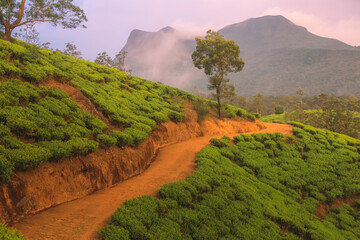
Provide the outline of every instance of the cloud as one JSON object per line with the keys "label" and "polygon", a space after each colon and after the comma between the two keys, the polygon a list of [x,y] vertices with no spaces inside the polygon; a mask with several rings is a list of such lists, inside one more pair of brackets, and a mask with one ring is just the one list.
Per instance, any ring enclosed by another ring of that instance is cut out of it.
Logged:
{"label": "cloud", "polygon": [[298,25],[306,27],[310,32],[320,36],[338,39],[348,44],[355,46],[360,45],[360,40],[353,36],[360,36],[360,18],[353,17],[346,19],[329,21],[317,16],[313,14],[305,13],[301,11],[293,11],[285,10],[279,7],[272,7],[263,12],[263,15],[282,15]]}
{"label": "cloud", "polygon": [[221,26],[219,27],[214,26],[209,24],[207,25],[195,25],[194,23],[188,22],[181,20],[175,20],[171,25],[172,27],[181,33],[182,37],[190,39],[192,39],[195,37],[202,36],[206,35],[206,33],[209,29],[213,30],[217,30],[221,28]]}

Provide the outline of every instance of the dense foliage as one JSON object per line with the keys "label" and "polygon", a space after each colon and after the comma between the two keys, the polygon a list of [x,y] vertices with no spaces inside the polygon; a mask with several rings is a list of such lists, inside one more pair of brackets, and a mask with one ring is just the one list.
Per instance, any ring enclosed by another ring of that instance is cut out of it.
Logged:
{"label": "dense foliage", "polygon": [[80,109],[78,105],[68,97],[66,93],[54,88],[44,87],[38,88],[28,83],[23,83],[18,80],[10,80],[5,82],[0,82],[0,124],[0,181],[6,181],[10,180],[12,171],[16,169],[24,170],[30,167],[35,167],[44,162],[50,160],[56,161],[74,154],[85,154],[95,151],[98,146],[97,142],[89,139],[89,138],[102,132],[107,129],[107,125],[100,120]]}
{"label": "dense foliage", "polygon": [[[116,145],[120,147],[127,146],[135,146],[144,141],[157,124],[171,120],[175,122],[182,122],[185,116],[183,103],[187,101],[199,103],[215,109],[217,103],[199,98],[175,88],[133,77],[116,69],[103,66],[82,60],[66,56],[61,53],[39,48],[21,41],[16,40],[12,43],[0,39],[0,182],[5,182],[10,180],[13,171],[36,167],[46,161],[59,161],[64,158],[79,154],[87,154],[96,150],[99,145],[106,147]],[[55,88],[41,87],[42,82],[52,79],[76,87],[115,125],[125,130],[121,131],[107,131],[108,127],[105,123],[84,111],[64,92]],[[227,117],[238,116],[254,120],[254,116],[241,109],[225,105]],[[0,234],[5,239],[16,239],[16,233],[9,231],[5,227],[0,229]]]}
{"label": "dense foliage", "polygon": [[[9,0],[5,1],[0,1],[0,28],[5,30],[4,40],[10,41],[12,32],[15,28],[23,26],[33,25],[38,23],[47,22],[54,26],[60,25],[64,28],[76,28],[81,25],[81,23],[87,20],[83,10],[79,7],[73,4],[73,0],[63,0],[59,1],[49,0],[33,0],[29,1],[23,0]],[[82,27],[86,27],[83,24]]]}
{"label": "dense foliage", "polygon": [[356,239],[360,238],[359,225],[359,213],[353,209],[359,207],[344,205],[333,209],[323,220],[314,215],[319,203],[333,202],[336,198],[344,198],[360,193],[359,166],[360,141],[346,136],[295,123],[294,136],[285,137],[280,133],[266,134],[242,135],[234,138],[235,145],[231,145],[228,137],[211,140],[212,146],[208,146],[201,150],[196,159],[197,167],[193,175],[186,180],[164,185],[158,192],[158,198],[147,196],[127,201],[112,217],[111,222],[101,232],[104,239]]}
{"label": "dense foliage", "polygon": [[[261,121],[270,122],[279,122],[294,121],[304,123],[319,128],[323,128],[335,132],[341,133],[356,138],[360,138],[360,117],[359,113],[360,109],[360,100],[353,95],[345,96],[338,96],[322,94],[317,96],[307,97],[303,96],[304,92],[300,91],[301,95],[298,96],[296,101],[291,100],[293,97],[282,98],[287,100],[286,107],[287,111],[283,114],[272,114],[261,118]],[[266,98],[270,101],[272,106],[276,106],[275,109],[283,107],[278,103],[279,97],[276,101],[274,97],[271,101],[270,97]],[[291,101],[293,105],[289,105]]]}
{"label": "dense foliage", "polygon": [[203,69],[208,78],[209,82],[208,86],[209,90],[215,90],[218,104],[218,115],[220,119],[222,118],[221,111],[221,98],[225,95],[233,95],[235,90],[233,85],[229,85],[230,78],[228,78],[228,74],[234,72],[238,72],[242,70],[244,66],[244,61],[239,57],[240,53],[240,47],[232,40],[226,40],[223,36],[216,32],[208,30],[204,39],[200,38],[195,38],[196,42],[196,50],[192,54],[194,66],[200,69]]}
{"label": "dense foliage", "polygon": [[3,240],[23,240],[27,239],[25,238],[15,230],[11,230],[6,228],[4,225],[0,224],[0,239]]}
{"label": "dense foliage", "polygon": [[[12,171],[18,169],[24,170],[29,167],[35,167],[47,160],[58,160],[76,154],[86,154],[96,150],[100,142],[104,146],[135,146],[144,141],[157,124],[171,120],[175,122],[182,122],[185,116],[183,112],[183,102],[188,101],[199,102],[215,109],[216,103],[196,97],[178,89],[138,78],[108,67],[66,56],[60,53],[40,48],[17,40],[13,43],[0,40],[0,102],[0,177],[0,181],[9,181]],[[108,127],[105,123],[80,109],[77,103],[71,100],[65,92],[54,88],[33,86],[40,84],[48,79],[53,79],[74,86],[84,93],[103,114],[110,119],[111,123],[123,129],[121,132],[115,131],[105,132]],[[227,117],[239,116],[254,120],[254,117],[243,110],[227,105]],[[24,83],[14,78],[29,81],[31,83]]]}

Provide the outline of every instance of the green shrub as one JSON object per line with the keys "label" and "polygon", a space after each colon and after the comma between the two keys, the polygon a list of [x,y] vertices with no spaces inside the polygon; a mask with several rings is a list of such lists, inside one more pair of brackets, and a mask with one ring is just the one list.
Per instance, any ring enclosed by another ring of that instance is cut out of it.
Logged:
{"label": "green shrub", "polygon": [[12,64],[5,60],[0,59],[0,75],[6,75],[8,76],[17,75],[21,73],[21,70]]}
{"label": "green shrub", "polygon": [[284,112],[284,108],[282,106],[278,106],[276,107],[275,108],[275,114],[283,114]]}
{"label": "green shrub", "polygon": [[7,136],[11,136],[11,132],[9,128],[2,123],[0,123],[0,138],[3,137]]}
{"label": "green shrub", "polygon": [[198,122],[200,122],[204,120],[207,115],[208,115],[210,110],[210,106],[205,101],[197,100],[199,101],[194,101],[193,104],[194,110],[197,112],[198,116]]}
{"label": "green shrub", "polygon": [[109,225],[108,225],[104,228],[101,230],[101,234],[104,240],[130,240],[129,233],[130,232],[125,229],[111,224]]}
{"label": "green shrub", "polygon": [[52,140],[54,141],[45,141],[41,142],[38,144],[39,146],[47,149],[51,152],[51,156],[49,159],[54,161],[58,161],[64,158],[70,157],[72,155],[73,151],[73,149],[71,143],[61,141],[57,140]]}
{"label": "green shrub", "polygon": [[215,146],[219,148],[227,147],[230,146],[230,138],[226,136],[222,137],[224,138],[218,139],[214,138],[210,139],[210,143]]}
{"label": "green shrub", "polygon": [[47,74],[39,65],[35,64],[28,63],[25,68],[23,68],[21,72],[21,76],[30,82],[38,83],[40,82],[47,77]]}
{"label": "green shrub", "polygon": [[245,117],[250,121],[254,122],[256,120],[256,116],[251,114],[247,114]]}
{"label": "green shrub", "polygon": [[160,112],[155,112],[153,113],[149,116],[157,122],[155,123],[161,123],[168,122],[169,120],[169,118],[166,113]]}
{"label": "green shrub", "polygon": [[0,224],[0,239],[5,240],[23,240],[27,239],[25,238],[19,233],[15,230],[8,229],[2,224]]}
{"label": "green shrub", "polygon": [[185,116],[185,114],[183,113],[178,112],[170,110],[169,111],[168,118],[169,116],[170,120],[176,123],[181,122],[184,120]]}
{"label": "green shrub", "polygon": [[42,163],[48,160],[51,156],[51,152],[45,148],[33,146],[26,144],[25,144],[19,149],[14,149],[10,151],[7,151],[7,157],[10,161],[14,163],[16,169],[26,170],[27,168],[31,168],[36,167]]}
{"label": "green shrub", "polygon": [[132,137],[133,140],[135,145],[137,145],[141,143],[145,140],[147,136],[146,132],[133,128],[126,128],[124,131],[124,133]]}
{"label": "green shrub", "polygon": [[99,145],[99,143],[85,138],[74,137],[68,141],[68,143],[71,147],[73,153],[84,155],[86,155],[92,152],[95,152]]}
{"label": "green shrub", "polygon": [[151,239],[167,240],[170,239],[175,240],[179,240],[183,239],[181,232],[180,225],[166,218],[161,218],[157,220],[151,225],[151,226],[149,230],[150,236],[151,234]]}
{"label": "green shrub", "polygon": [[104,134],[101,134],[96,137],[100,140],[101,144],[102,143],[106,146],[112,146],[116,145],[117,141],[117,138],[113,136]]}
{"label": "green shrub", "polygon": [[133,145],[134,141],[134,138],[130,135],[124,132],[115,131],[111,131],[110,134],[112,136],[116,138],[117,140],[117,145],[121,147],[132,145]]}
{"label": "green shrub", "polygon": [[[258,113],[254,113],[254,117],[257,119],[261,118],[261,114]],[[252,119],[252,118],[251,117],[251,119]]]}
{"label": "green shrub", "polygon": [[[159,199],[137,199],[126,204],[114,214],[112,224],[127,229],[132,239],[176,239],[180,238],[191,239],[322,239],[358,239],[360,234],[357,222],[360,215],[349,206],[343,206],[333,211],[323,219],[319,219],[314,214],[320,202],[334,201],[339,197],[352,196],[360,191],[359,181],[354,177],[360,174],[358,166],[359,154],[353,146],[346,147],[348,142],[353,142],[331,133],[305,127],[295,129],[296,141],[294,137],[284,137],[281,133],[242,135],[234,138],[235,145],[229,145],[230,139],[225,137],[216,142],[215,146],[207,146],[200,151],[196,157],[197,169],[187,180],[164,185],[159,191]],[[344,147],[328,150],[334,143]],[[169,204],[163,200],[173,202],[177,204]],[[288,232],[284,235],[284,228]]]}
{"label": "green shrub", "polygon": [[10,181],[12,173],[14,168],[14,164],[9,161],[5,156],[1,155],[0,156],[0,182],[6,182]]}
{"label": "green shrub", "polygon": [[191,203],[194,196],[196,195],[197,191],[195,187],[194,187],[190,184],[184,181],[179,181],[177,182],[171,183],[163,185],[159,192],[160,197],[165,198],[169,198],[176,201],[179,205],[183,206],[187,206]]}

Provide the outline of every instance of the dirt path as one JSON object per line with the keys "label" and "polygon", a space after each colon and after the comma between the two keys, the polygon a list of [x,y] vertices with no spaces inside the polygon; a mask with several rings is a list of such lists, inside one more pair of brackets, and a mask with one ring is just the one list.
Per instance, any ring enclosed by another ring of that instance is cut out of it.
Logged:
{"label": "dirt path", "polygon": [[[106,224],[110,217],[121,204],[125,200],[144,195],[155,195],[157,190],[164,184],[175,181],[184,179],[194,172],[196,166],[194,160],[196,155],[202,148],[208,144],[210,139],[214,137],[223,137],[222,136],[209,136],[201,137],[170,145],[165,146],[161,148],[155,160],[146,171],[139,175],[121,183],[109,189],[99,191],[86,197],[51,208],[33,216],[26,218],[21,222],[13,226],[19,230],[22,234],[30,240],[37,239],[49,240],[56,239],[66,240],[81,239],[100,239],[97,231]],[[292,134],[292,126],[268,123],[265,123],[266,129],[251,133],[281,132],[287,135]],[[237,133],[226,135],[229,136],[240,135]]]}

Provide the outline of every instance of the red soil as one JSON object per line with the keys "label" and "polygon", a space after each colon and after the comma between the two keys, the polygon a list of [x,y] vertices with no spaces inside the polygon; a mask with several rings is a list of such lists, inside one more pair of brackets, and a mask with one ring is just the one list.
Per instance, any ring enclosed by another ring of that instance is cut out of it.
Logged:
{"label": "red soil", "polygon": [[[88,196],[51,208],[33,216],[28,217],[13,226],[30,239],[99,239],[98,230],[104,226],[114,212],[125,200],[144,195],[155,195],[157,190],[164,184],[183,179],[192,174],[196,167],[194,161],[197,152],[209,143],[210,138],[217,137],[221,137],[225,134],[231,137],[242,132],[252,133],[281,132],[285,134],[292,134],[292,126],[269,123],[253,123],[242,121],[240,122],[228,120],[223,121],[215,120],[206,120],[200,127],[201,131],[205,136],[195,138],[172,144],[162,146],[159,151],[154,162],[152,162],[149,168],[141,174],[118,184],[111,188],[98,191]],[[179,135],[186,134],[173,127],[175,134]],[[264,129],[259,129],[259,125]]]}
{"label": "red soil", "polygon": [[53,80],[48,80],[46,81],[41,83],[41,86],[44,86],[57,88],[67,93],[71,99],[77,102],[81,109],[98,118],[108,125],[109,126],[109,130],[117,130],[121,131],[122,129],[118,127],[111,124],[108,118],[107,118],[99,111],[97,109],[94,105],[81,91],[74,87],[67,84],[63,83]]}
{"label": "red soil", "polygon": [[315,213],[316,216],[320,218],[324,218],[325,217],[329,214],[330,210],[341,206],[345,204],[352,206],[355,206],[358,200],[359,202],[360,198],[360,195],[357,195],[346,199],[342,199],[342,198],[337,200],[333,203],[329,204],[325,204],[325,203],[319,205]]}

